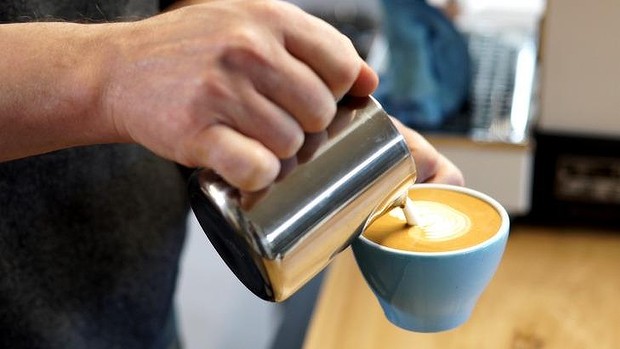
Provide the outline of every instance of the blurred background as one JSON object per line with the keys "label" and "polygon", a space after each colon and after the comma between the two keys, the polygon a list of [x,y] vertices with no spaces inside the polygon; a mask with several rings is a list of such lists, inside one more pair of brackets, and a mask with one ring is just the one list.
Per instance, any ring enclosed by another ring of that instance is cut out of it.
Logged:
{"label": "blurred background", "polygon": [[[329,22],[351,38],[361,55],[381,74],[381,84],[375,95],[388,112],[422,133],[464,171],[467,186],[491,195],[504,205],[515,222],[551,226],[578,226],[619,230],[620,224],[620,96],[616,82],[620,74],[620,50],[615,43],[620,27],[620,4],[615,0],[502,0],[431,0],[291,0],[297,5]],[[177,299],[180,331],[187,349],[300,348],[321,281],[319,277],[292,299],[282,305],[264,302],[246,290],[223,263],[194,219],[189,216],[190,231],[182,263]]]}

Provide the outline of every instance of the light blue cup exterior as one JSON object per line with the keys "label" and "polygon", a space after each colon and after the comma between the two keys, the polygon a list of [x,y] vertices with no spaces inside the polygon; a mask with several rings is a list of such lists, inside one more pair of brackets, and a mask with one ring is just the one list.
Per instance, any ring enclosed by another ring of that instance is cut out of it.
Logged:
{"label": "light blue cup exterior", "polygon": [[486,195],[468,188],[439,184],[416,184],[415,187],[422,187],[463,192],[482,199],[493,205],[502,218],[500,229],[492,238],[474,246],[461,250],[445,252],[408,252],[381,246],[361,236],[352,243],[353,252],[358,265],[366,281],[377,298],[387,318],[398,327],[415,332],[437,332],[452,329],[464,323],[470,316],[476,303],[497,270],[506,246],[509,230],[509,218],[507,212],[498,202]]}

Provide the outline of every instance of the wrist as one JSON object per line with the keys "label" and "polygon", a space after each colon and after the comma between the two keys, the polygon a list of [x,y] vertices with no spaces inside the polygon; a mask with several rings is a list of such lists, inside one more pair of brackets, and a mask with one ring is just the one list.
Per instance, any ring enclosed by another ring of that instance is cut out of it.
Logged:
{"label": "wrist", "polygon": [[120,130],[115,120],[115,114],[107,108],[109,77],[117,58],[118,46],[114,38],[114,27],[124,25],[121,23],[111,23],[107,24],[86,24],[82,25],[76,24],[76,29],[81,32],[74,37],[75,68],[66,74],[65,83],[68,98],[74,102],[76,107],[73,111],[74,117],[79,119],[81,125],[80,129],[84,137],[83,142],[87,144],[100,143],[115,143],[129,141],[121,128]]}

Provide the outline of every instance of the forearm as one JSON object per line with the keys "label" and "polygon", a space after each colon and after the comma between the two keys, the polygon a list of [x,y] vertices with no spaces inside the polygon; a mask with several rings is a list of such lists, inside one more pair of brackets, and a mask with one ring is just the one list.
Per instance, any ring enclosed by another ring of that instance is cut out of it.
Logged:
{"label": "forearm", "polygon": [[0,162],[33,155],[73,146],[115,141],[115,128],[101,116],[97,109],[100,92],[101,70],[106,58],[101,44],[94,38],[92,26],[67,23],[28,23],[26,24],[8,24],[0,25],[0,150]]}

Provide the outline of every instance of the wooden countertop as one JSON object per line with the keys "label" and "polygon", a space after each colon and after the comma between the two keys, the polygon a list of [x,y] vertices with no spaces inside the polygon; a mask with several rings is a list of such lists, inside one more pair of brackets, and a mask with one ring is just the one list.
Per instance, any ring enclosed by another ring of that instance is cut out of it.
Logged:
{"label": "wooden countertop", "polygon": [[599,230],[516,226],[512,229],[505,254],[497,273],[484,293],[468,322],[454,330],[433,334],[414,333],[399,329],[386,320],[376,300],[365,283],[349,250],[341,253],[331,265],[325,280],[307,332],[304,349],[426,349],[431,348],[488,349],[585,349],[620,348],[620,232],[603,232]]}

